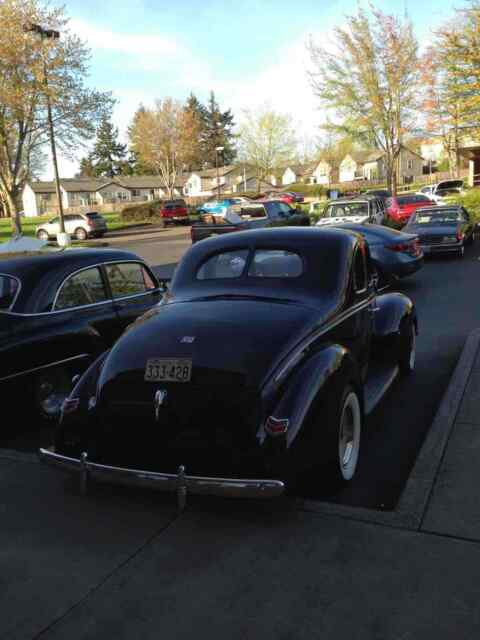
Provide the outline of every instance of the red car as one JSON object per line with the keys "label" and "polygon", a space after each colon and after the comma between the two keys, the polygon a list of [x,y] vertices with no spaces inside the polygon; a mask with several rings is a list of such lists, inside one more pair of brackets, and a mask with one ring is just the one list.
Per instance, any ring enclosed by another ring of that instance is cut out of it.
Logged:
{"label": "red car", "polygon": [[164,220],[165,224],[179,222],[188,220],[188,210],[185,201],[182,199],[173,200],[165,201],[162,206],[160,213],[161,218]]}
{"label": "red car", "polygon": [[407,223],[411,215],[418,209],[424,207],[430,207],[435,204],[426,196],[419,194],[410,194],[406,195],[403,195],[391,197],[386,200],[386,214],[389,219],[395,223],[402,226]]}

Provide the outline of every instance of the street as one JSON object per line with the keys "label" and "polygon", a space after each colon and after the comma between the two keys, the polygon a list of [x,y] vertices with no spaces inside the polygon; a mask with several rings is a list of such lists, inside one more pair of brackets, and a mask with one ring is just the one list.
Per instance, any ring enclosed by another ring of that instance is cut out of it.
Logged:
{"label": "street", "polygon": [[[385,510],[394,508],[453,371],[468,333],[480,325],[480,308],[474,301],[472,294],[476,287],[479,268],[479,244],[467,250],[464,259],[451,257],[428,259],[422,270],[411,278],[404,281],[397,287],[415,300],[418,310],[420,334],[417,344],[417,364],[415,374],[409,378],[396,381],[384,400],[367,422],[363,437],[359,467],[354,481],[350,487],[333,496],[331,488],[320,485],[309,487],[308,497],[333,501],[342,504]],[[161,235],[158,239],[146,238],[118,242],[116,246],[133,251],[151,263],[159,276],[166,277],[171,275],[177,262],[190,245],[188,229],[177,229]],[[12,449],[33,450],[47,439],[52,429],[48,426],[41,429],[28,430],[19,436],[4,438],[1,446]]]}

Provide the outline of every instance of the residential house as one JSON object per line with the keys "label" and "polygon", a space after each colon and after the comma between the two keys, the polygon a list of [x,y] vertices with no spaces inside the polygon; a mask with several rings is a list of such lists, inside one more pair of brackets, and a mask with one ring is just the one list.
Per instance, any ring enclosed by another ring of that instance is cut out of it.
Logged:
{"label": "residential house", "polygon": [[[131,202],[146,201],[166,197],[167,193],[159,176],[118,176],[113,179],[84,178],[64,179],[60,180],[60,189],[64,211],[74,208],[89,208],[100,205],[123,204]],[[23,205],[25,216],[32,217],[49,213],[56,213],[58,206],[55,183],[42,181],[31,182],[25,185],[22,195]],[[174,192],[175,197],[182,195],[186,179],[187,178],[180,176],[177,180]]]}
{"label": "residential house", "polygon": [[[376,180],[380,181],[385,180],[386,176],[385,153],[381,150],[353,151],[346,155],[340,164],[339,171],[339,182],[349,182],[357,180],[367,180],[371,181]],[[414,176],[422,175],[423,167],[423,158],[417,153],[412,151],[406,147],[402,146],[398,159],[398,181],[401,183],[407,183],[413,181]]]}
{"label": "residential house", "polygon": [[312,178],[311,183],[320,185],[329,184],[333,183],[338,182],[339,176],[339,168],[332,163],[327,161],[328,160],[321,159],[317,164],[312,174]]}
{"label": "residential house", "polygon": [[310,163],[291,165],[286,167],[282,175],[282,183],[285,187],[290,184],[303,183],[314,184],[314,172],[317,166],[317,162],[308,162]]}
{"label": "residential house", "polygon": [[236,183],[238,177],[242,175],[244,171],[243,165],[228,165],[220,167],[200,170],[192,172],[186,181],[183,194],[194,197],[210,196],[225,193],[231,193],[233,184]]}

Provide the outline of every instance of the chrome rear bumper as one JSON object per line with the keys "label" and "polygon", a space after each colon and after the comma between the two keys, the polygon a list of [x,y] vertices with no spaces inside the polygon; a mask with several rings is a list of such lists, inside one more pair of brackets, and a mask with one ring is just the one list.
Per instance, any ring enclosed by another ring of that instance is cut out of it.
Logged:
{"label": "chrome rear bumper", "polygon": [[285,487],[283,482],[278,480],[258,479],[243,479],[191,476],[185,474],[185,470],[181,465],[177,474],[162,473],[104,465],[88,461],[87,454],[83,453],[80,459],[72,458],[58,454],[52,449],[45,449],[41,448],[38,455],[42,461],[61,470],[79,474],[81,491],[86,494],[89,482],[94,481],[102,483],[115,484],[144,488],[176,493],[180,510],[184,508],[187,493],[219,496],[223,497],[270,498],[283,494]]}

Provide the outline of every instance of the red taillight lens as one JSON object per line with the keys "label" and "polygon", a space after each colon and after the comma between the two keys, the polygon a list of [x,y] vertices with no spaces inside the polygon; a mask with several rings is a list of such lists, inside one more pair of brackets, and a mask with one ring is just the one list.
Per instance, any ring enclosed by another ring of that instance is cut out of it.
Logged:
{"label": "red taillight lens", "polygon": [[274,436],[279,436],[284,435],[287,433],[289,425],[289,419],[279,419],[271,416],[266,419],[265,425],[265,430],[269,435]]}
{"label": "red taillight lens", "polygon": [[418,239],[414,241],[407,243],[399,243],[391,245],[386,245],[385,248],[396,252],[407,253],[411,255],[417,255],[420,251]]}
{"label": "red taillight lens", "polygon": [[460,243],[464,238],[464,236],[463,232],[459,231],[457,231],[457,239]]}
{"label": "red taillight lens", "polygon": [[68,398],[63,402],[62,406],[61,411],[63,415],[67,415],[68,414],[73,413],[78,410],[80,403],[80,399],[78,398]]}

